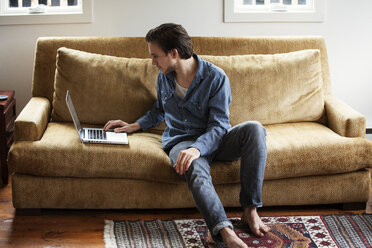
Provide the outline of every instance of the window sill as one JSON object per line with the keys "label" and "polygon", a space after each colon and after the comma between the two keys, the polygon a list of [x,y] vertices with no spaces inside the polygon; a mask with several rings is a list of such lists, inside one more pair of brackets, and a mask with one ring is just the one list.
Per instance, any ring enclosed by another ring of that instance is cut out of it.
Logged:
{"label": "window sill", "polygon": [[298,23],[305,22],[324,22],[324,17],[323,13],[302,13],[282,12],[278,13],[270,12],[268,13],[234,13],[233,15],[227,16],[225,14],[225,22],[300,22]]}

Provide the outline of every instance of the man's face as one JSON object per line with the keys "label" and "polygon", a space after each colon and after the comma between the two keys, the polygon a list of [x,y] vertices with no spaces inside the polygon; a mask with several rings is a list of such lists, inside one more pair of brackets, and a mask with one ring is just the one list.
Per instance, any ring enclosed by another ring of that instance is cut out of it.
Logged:
{"label": "man's face", "polygon": [[154,65],[158,67],[158,68],[164,75],[169,73],[175,70],[175,65],[176,61],[171,51],[167,54],[162,50],[158,44],[153,42],[149,42],[148,45],[149,51],[152,57],[152,65]]}

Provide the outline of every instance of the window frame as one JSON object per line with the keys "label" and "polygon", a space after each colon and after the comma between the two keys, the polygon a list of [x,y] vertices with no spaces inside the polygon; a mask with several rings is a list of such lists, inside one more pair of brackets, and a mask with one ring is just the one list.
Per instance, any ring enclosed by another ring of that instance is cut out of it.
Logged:
{"label": "window frame", "polygon": [[82,6],[56,7],[48,7],[48,11],[44,13],[28,13],[28,7],[19,7],[16,9],[9,11],[9,7],[5,12],[4,10],[4,6],[6,7],[9,0],[0,0],[0,25],[12,25],[35,24],[51,24],[74,23],[91,23],[93,18],[92,13],[93,5],[92,0],[82,0]]}
{"label": "window frame", "polygon": [[241,22],[323,22],[325,18],[325,4],[326,0],[312,0],[314,7],[311,11],[307,10],[302,10],[301,12],[301,7],[294,8],[288,7],[288,11],[285,10],[281,11],[277,11],[273,10],[266,6],[252,5],[258,7],[247,7],[247,9],[251,8],[252,10],[248,12],[241,12],[235,11],[235,3],[240,0],[224,0],[224,22],[228,23]]}

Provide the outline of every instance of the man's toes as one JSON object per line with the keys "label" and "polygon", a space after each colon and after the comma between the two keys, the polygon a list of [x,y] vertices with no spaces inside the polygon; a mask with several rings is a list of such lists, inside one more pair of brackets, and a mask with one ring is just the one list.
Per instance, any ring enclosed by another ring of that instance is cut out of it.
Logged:
{"label": "man's toes", "polygon": [[250,228],[253,233],[254,234],[259,237],[263,237],[264,235],[261,231],[259,226],[254,226]]}
{"label": "man's toes", "polygon": [[270,231],[270,228],[268,226],[264,225],[263,225],[261,226],[260,227],[260,231],[264,233],[266,233]]}
{"label": "man's toes", "polygon": [[257,231],[256,234],[258,237],[263,237],[264,235],[264,233],[260,231]]}

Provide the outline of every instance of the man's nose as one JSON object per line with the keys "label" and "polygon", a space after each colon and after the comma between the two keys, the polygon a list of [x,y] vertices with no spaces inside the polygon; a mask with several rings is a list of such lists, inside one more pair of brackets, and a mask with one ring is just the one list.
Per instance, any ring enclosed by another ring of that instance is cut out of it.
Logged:
{"label": "man's nose", "polygon": [[157,65],[157,63],[155,59],[153,57],[152,59],[152,65]]}

